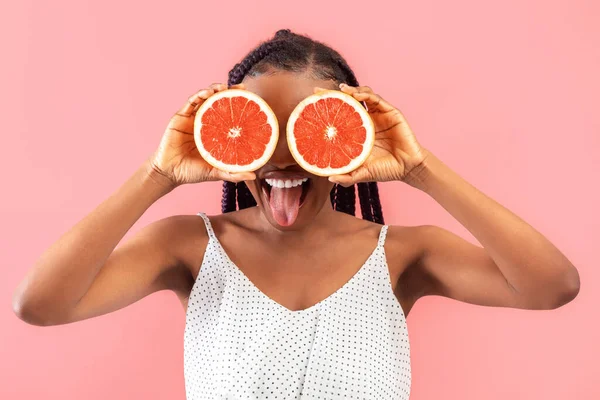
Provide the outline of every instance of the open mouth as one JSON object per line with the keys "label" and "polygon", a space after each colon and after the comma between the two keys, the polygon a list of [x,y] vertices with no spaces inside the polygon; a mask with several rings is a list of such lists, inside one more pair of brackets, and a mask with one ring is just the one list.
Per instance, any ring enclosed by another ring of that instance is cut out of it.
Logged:
{"label": "open mouth", "polygon": [[273,188],[285,190],[288,189],[299,190],[294,188],[301,186],[302,192],[299,199],[299,208],[303,205],[308,193],[311,186],[311,179],[306,177],[305,178],[291,179],[261,179],[260,181],[262,189],[269,203],[271,198],[271,193]]}

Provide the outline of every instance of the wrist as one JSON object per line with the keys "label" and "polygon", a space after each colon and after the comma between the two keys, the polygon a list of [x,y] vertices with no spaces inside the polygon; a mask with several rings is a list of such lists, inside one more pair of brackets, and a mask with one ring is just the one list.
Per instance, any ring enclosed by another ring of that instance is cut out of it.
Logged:
{"label": "wrist", "polygon": [[435,171],[440,160],[431,153],[427,149],[423,149],[424,157],[423,155],[423,160],[409,171],[403,181],[411,186],[427,193],[431,187],[432,181],[434,179]]}
{"label": "wrist", "polygon": [[154,187],[158,192],[164,195],[174,190],[177,186],[170,178],[153,163],[151,159],[147,159],[141,169],[142,175],[142,180],[143,184],[149,185]]}

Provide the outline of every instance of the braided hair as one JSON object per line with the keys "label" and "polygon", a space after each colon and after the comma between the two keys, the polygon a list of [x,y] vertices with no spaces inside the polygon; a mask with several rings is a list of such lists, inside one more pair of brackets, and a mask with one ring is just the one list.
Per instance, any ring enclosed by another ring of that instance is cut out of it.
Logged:
{"label": "braided hair", "polygon": [[[248,54],[241,62],[235,65],[229,73],[228,80],[229,86],[241,83],[246,76],[258,76],[273,68],[286,71],[301,72],[310,71],[317,79],[332,80],[338,83],[345,83],[351,86],[360,86],[353,72],[347,63],[339,53],[323,43],[313,40],[306,36],[293,33],[287,29],[277,31],[272,39],[262,43]],[[225,213],[256,206],[256,202],[245,183],[223,182],[222,212]],[[384,222],[376,181],[366,183],[358,183],[358,195],[363,219],[383,224]],[[347,188],[336,184],[330,194],[330,200],[334,209],[355,216],[356,190],[354,185]]]}

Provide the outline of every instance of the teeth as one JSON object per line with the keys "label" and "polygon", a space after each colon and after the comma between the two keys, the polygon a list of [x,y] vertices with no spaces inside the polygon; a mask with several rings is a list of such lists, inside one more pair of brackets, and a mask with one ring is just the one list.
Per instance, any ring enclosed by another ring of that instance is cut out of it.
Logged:
{"label": "teeth", "polygon": [[289,180],[273,179],[267,179],[265,180],[267,184],[273,187],[280,188],[290,188],[294,187],[299,186],[308,180],[308,178],[304,178],[302,179]]}

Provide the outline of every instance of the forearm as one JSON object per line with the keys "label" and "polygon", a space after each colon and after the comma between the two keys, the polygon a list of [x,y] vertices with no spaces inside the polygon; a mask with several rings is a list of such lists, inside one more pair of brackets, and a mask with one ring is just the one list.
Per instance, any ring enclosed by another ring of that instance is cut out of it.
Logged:
{"label": "forearm", "polygon": [[43,314],[51,313],[57,309],[64,310],[75,306],[85,294],[109,256],[127,232],[153,203],[171,190],[161,176],[157,176],[146,162],[118,189],[95,209],[75,225],[44,252],[29,271],[15,292],[13,301],[16,309],[23,313],[32,312]]}
{"label": "forearm", "polygon": [[532,293],[544,289],[561,288],[580,285],[577,271],[566,257],[544,236],[516,215],[471,185],[432,154],[428,153],[425,163],[412,173],[407,182],[430,196],[444,208],[478,240],[515,290],[524,293]]}

